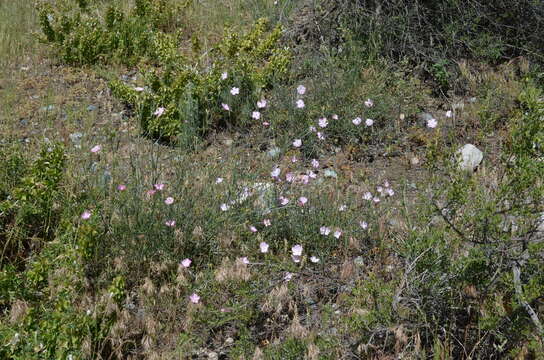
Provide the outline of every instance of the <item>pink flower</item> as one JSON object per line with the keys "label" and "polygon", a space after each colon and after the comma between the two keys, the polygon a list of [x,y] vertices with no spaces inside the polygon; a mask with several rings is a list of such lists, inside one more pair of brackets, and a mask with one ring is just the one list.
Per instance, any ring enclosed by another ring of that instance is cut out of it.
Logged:
{"label": "pink flower", "polygon": [[101,148],[101,146],[99,145],[94,146],[90,151],[93,153],[97,153],[100,152]]}
{"label": "pink flower", "polygon": [[166,222],[165,220],[165,225],[169,227],[175,227],[176,223],[176,221],[174,220],[167,220]]}
{"label": "pink flower", "polygon": [[267,253],[269,249],[269,245],[265,242],[261,242],[259,246],[260,248],[261,253]]}
{"label": "pink flower", "polygon": [[220,209],[223,211],[227,211],[230,207],[225,203],[224,203],[220,205]]}
{"label": "pink flower", "polygon": [[251,263],[250,262],[248,258],[249,257],[243,257],[241,258],[240,259],[240,260],[242,263],[247,265]]}
{"label": "pink flower", "polygon": [[227,111],[230,111],[230,106],[227,104],[223,103],[221,104],[223,109]]}
{"label": "pink flower", "polygon": [[296,244],[298,245],[294,245],[291,250],[292,250],[293,257],[294,256],[301,256],[302,254],[303,249],[302,245]]}
{"label": "pink flower", "polygon": [[155,184],[154,187],[156,190],[162,191],[163,190],[165,185],[161,183],[157,184]]}
{"label": "pink flower", "polygon": [[181,261],[181,265],[185,268],[187,268],[191,265],[192,261],[191,259],[187,258]]}
{"label": "pink flower", "polygon": [[288,204],[289,203],[289,199],[286,198],[282,196],[280,196],[279,199],[281,205],[284,206]]}
{"label": "pink flower", "polygon": [[261,113],[258,111],[253,111],[252,114],[252,118],[256,120],[259,120],[261,116]]}
{"label": "pink flower", "polygon": [[126,186],[123,184],[121,184],[117,186],[117,190],[119,191],[123,191],[126,190]]}
{"label": "pink flower", "polygon": [[286,272],[284,276],[284,280],[287,282],[291,280],[293,276],[293,274],[289,272]]}
{"label": "pink flower", "polygon": [[300,206],[304,206],[308,201],[308,199],[306,197],[302,196],[300,198],[299,196],[298,202]]}
{"label": "pink flower", "polygon": [[302,99],[300,99],[296,101],[296,107],[300,109],[301,109],[305,107],[305,103],[304,102]]}
{"label": "pink flower", "polygon": [[333,114],[332,117],[333,120],[338,120],[339,118],[337,114]]}
{"label": "pink flower", "polygon": [[375,197],[372,199],[374,203],[379,203],[381,201],[379,197],[375,196],[377,197]]}
{"label": "pink flower", "polygon": [[274,178],[280,177],[279,176],[281,172],[280,168],[278,167],[277,167],[271,172],[271,176]]}
{"label": "pink flower", "polygon": [[318,131],[317,130],[315,126],[311,125],[310,127],[309,125],[309,131],[314,132]]}
{"label": "pink flower", "polygon": [[326,236],[328,236],[329,235],[331,231],[329,227],[323,226],[320,229],[320,234]]}
{"label": "pink flower", "polygon": [[368,201],[372,200],[372,196],[373,197],[371,193],[370,192],[366,192],[362,197],[363,199]]}
{"label": "pink flower", "polygon": [[194,304],[198,304],[200,300],[200,296],[195,293],[193,293],[189,298],[192,303]]}
{"label": "pink flower", "polygon": [[313,257],[310,257],[310,261],[313,263],[317,263],[321,260],[315,256],[311,256]]}
{"label": "pink flower", "polygon": [[306,89],[304,85],[299,85],[297,88],[297,93],[300,95],[304,95],[306,91]]}
{"label": "pink flower", "polygon": [[368,223],[364,221],[360,221],[359,224],[362,229],[365,230],[368,228]]}
{"label": "pink flower", "polygon": [[257,102],[257,107],[260,108],[265,108],[267,104],[267,101],[265,99],[261,99],[261,100]]}
{"label": "pink flower", "polygon": [[357,126],[361,124],[362,120],[360,117],[358,117],[352,120],[352,122],[353,124]]}
{"label": "pink flower", "polygon": [[318,125],[322,128],[323,128],[327,127],[328,123],[328,120],[325,118],[320,118],[318,121]]}
{"label": "pink flower", "polygon": [[164,107],[161,107],[157,108],[153,114],[153,115],[157,115],[155,116],[160,117],[165,112],[165,108]]}
{"label": "pink flower", "polygon": [[173,204],[174,200],[174,198],[172,197],[167,197],[164,202],[165,204],[169,205]]}
{"label": "pink flower", "polygon": [[271,226],[271,220],[269,219],[264,219],[263,222],[264,226],[267,227]]}
{"label": "pink flower", "polygon": [[233,87],[230,91],[230,92],[233,96],[238,95],[240,91],[239,88],[235,87]]}
{"label": "pink flower", "polygon": [[389,196],[393,196],[395,193],[393,189],[392,188],[388,188],[387,187],[386,192]]}
{"label": "pink flower", "polygon": [[295,139],[292,144],[294,144],[292,145],[296,148],[299,148],[302,144],[302,140],[300,139]]}
{"label": "pink flower", "polygon": [[312,167],[317,168],[319,167],[319,161],[315,159],[312,159],[311,163]]}
{"label": "pink flower", "polygon": [[433,118],[432,118],[428,120],[427,121],[427,127],[430,128],[435,128],[437,125],[437,120]]}
{"label": "pink flower", "polygon": [[270,123],[266,121],[261,124],[266,127],[267,127],[271,124]]}
{"label": "pink flower", "polygon": [[373,100],[369,99],[367,99],[364,103],[364,105],[368,108],[369,108],[373,107],[374,103]]}
{"label": "pink flower", "polygon": [[223,72],[221,75],[221,79],[224,80],[226,80],[228,76],[228,73],[227,72]]}
{"label": "pink flower", "polygon": [[321,132],[317,132],[317,135],[318,139],[323,140],[325,139],[325,137]]}
{"label": "pink flower", "polygon": [[368,127],[372,126],[374,124],[374,120],[370,119],[366,119],[365,124]]}
{"label": "pink flower", "polygon": [[151,190],[147,190],[146,193],[147,197],[149,198],[153,196],[156,192],[156,190],[152,189]]}
{"label": "pink flower", "polygon": [[296,163],[298,160],[296,156],[292,156],[291,161],[292,163]]}
{"label": "pink flower", "polygon": [[307,173],[309,177],[313,179],[317,178],[317,174],[312,171],[313,170],[308,170]]}
{"label": "pink flower", "polygon": [[91,216],[91,212],[87,210],[86,210],[82,213],[81,218],[81,219],[86,220],[88,220]]}
{"label": "pink flower", "polygon": [[286,174],[286,181],[290,183],[291,182],[295,179],[295,175],[292,173],[290,172]]}
{"label": "pink flower", "polygon": [[342,233],[340,230],[336,230],[333,235],[336,239],[339,239],[341,237]]}
{"label": "pink flower", "polygon": [[254,233],[256,233],[258,231],[256,227],[252,225],[250,226],[249,227],[250,231]]}

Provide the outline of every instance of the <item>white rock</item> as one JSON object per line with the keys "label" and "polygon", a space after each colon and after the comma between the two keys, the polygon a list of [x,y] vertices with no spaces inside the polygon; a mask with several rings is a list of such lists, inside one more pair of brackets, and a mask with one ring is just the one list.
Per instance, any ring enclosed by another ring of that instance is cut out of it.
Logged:
{"label": "white rock", "polygon": [[483,159],[483,154],[478,148],[471,144],[465,144],[462,148],[458,150],[458,158],[459,156],[458,162],[460,169],[467,171],[475,171],[478,166],[479,166]]}

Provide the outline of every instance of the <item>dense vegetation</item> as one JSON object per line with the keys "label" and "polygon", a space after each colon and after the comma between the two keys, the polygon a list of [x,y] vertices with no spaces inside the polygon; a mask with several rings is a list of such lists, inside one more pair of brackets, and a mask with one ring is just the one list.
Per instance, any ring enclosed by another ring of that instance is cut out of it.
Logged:
{"label": "dense vegetation", "polygon": [[[153,0],[115,1],[58,0],[38,2],[37,6],[0,2],[0,64],[6,64],[1,83],[0,210],[0,359],[170,359],[174,358],[291,359],[408,358],[412,359],[539,358],[544,352],[544,97],[542,62],[544,5],[537,1],[321,1],[263,0],[221,1]],[[467,170],[460,165],[459,148],[469,142],[483,150],[483,160]]]}

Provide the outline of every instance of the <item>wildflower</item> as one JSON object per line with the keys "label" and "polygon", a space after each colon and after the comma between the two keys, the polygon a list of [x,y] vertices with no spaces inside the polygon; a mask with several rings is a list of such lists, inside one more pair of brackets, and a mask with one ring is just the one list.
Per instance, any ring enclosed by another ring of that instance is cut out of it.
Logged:
{"label": "wildflower", "polygon": [[310,259],[311,262],[313,263],[317,263],[321,260],[315,256],[311,256]]}
{"label": "wildflower", "polygon": [[302,144],[302,140],[300,139],[295,139],[292,144],[294,144],[292,145],[296,148],[299,148]]}
{"label": "wildflower", "polygon": [[229,205],[228,205],[225,203],[224,203],[220,205],[220,209],[223,211],[227,211],[229,209]]}
{"label": "wildflower", "polygon": [[368,108],[369,108],[373,107],[374,103],[373,100],[369,99],[367,99],[364,103],[364,105]]}
{"label": "wildflower", "polygon": [[301,175],[296,178],[301,182],[301,183],[305,185],[309,183],[309,176],[307,175]]}
{"label": "wildflower", "polygon": [[366,119],[365,124],[368,127],[372,126],[374,124],[374,120],[370,119]]}
{"label": "wildflower", "polygon": [[299,256],[292,255],[292,258],[293,262],[298,263],[300,263],[301,259],[301,257]]}
{"label": "wildflower", "polygon": [[233,87],[230,91],[230,92],[233,96],[238,95],[240,91],[239,92],[239,88],[235,87]]}
{"label": "wildflower", "polygon": [[452,116],[452,111],[450,110],[448,110],[445,115],[447,118],[451,118]]}
{"label": "wildflower", "polygon": [[338,120],[338,118],[339,118],[337,114],[333,114],[332,116],[333,120]]}
{"label": "wildflower", "polygon": [[140,92],[144,91],[144,88],[142,87],[135,87],[134,90],[138,92]]}
{"label": "wildflower", "polygon": [[322,128],[323,128],[327,127],[328,123],[328,120],[325,118],[320,118],[318,121],[318,125]]}
{"label": "wildflower", "polygon": [[436,119],[432,118],[428,120],[427,121],[427,127],[430,128],[435,128],[437,126],[437,122]]}
{"label": "wildflower", "polygon": [[271,124],[270,123],[266,121],[261,124],[266,127],[267,127]]}
{"label": "wildflower", "polygon": [[361,124],[362,120],[360,117],[358,117],[352,120],[352,122],[353,124],[357,126]]}
{"label": "wildflower", "polygon": [[242,263],[247,265],[251,263],[250,262],[248,258],[249,257],[243,257],[241,258],[240,259],[240,260]]}
{"label": "wildflower", "polygon": [[391,186],[390,185],[388,181],[387,180],[384,182],[384,186],[387,188]]}
{"label": "wildflower", "polygon": [[371,193],[370,192],[366,192],[362,197],[364,200],[368,200],[368,201],[372,200],[372,196],[373,197]]}
{"label": "wildflower", "polygon": [[375,197],[372,199],[374,203],[379,203],[381,201],[379,197],[375,196],[377,197]]}
{"label": "wildflower", "polygon": [[158,108],[157,108],[153,114],[157,116],[158,117],[159,117],[165,112],[165,108],[164,107],[160,107]]}
{"label": "wildflower", "polygon": [[297,88],[297,93],[300,95],[304,95],[306,91],[306,89],[304,85],[299,85]]}
{"label": "wildflower", "polygon": [[310,170],[307,172],[308,176],[309,177],[313,179],[317,178],[317,174],[315,173],[311,170]]}
{"label": "wildflower", "polygon": [[165,204],[169,205],[173,204],[174,200],[174,198],[172,197],[167,197],[164,202]]}
{"label": "wildflower", "polygon": [[305,107],[305,104],[303,100],[301,99],[300,99],[296,101],[296,107],[300,109]]}
{"label": "wildflower", "polygon": [[200,296],[198,294],[194,293],[189,297],[189,298],[192,303],[197,304],[198,304],[200,300]]}
{"label": "wildflower", "polygon": [[81,218],[81,219],[86,220],[88,220],[91,216],[91,212],[87,210],[86,210],[82,213]]}
{"label": "wildflower", "polygon": [[223,109],[227,111],[230,111],[230,106],[227,104],[223,103],[221,104]]}
{"label": "wildflower", "polygon": [[90,151],[93,153],[97,153],[101,150],[101,146],[99,145],[94,146],[93,149],[92,147]]}
{"label": "wildflower", "polygon": [[192,261],[191,259],[187,258],[181,261],[181,265],[185,268],[187,268],[191,265]]}
{"label": "wildflower", "polygon": [[325,137],[321,132],[317,132],[317,135],[318,139],[323,140],[325,139]]}
{"label": "wildflower", "polygon": [[271,220],[269,219],[264,219],[263,222],[264,226],[267,227],[271,226]]}
{"label": "wildflower", "polygon": [[261,113],[258,111],[253,111],[252,114],[252,118],[256,120],[259,120],[261,116]]}
{"label": "wildflower", "polygon": [[117,186],[117,190],[119,191],[123,191],[126,190],[126,186],[123,184],[121,184]]}
{"label": "wildflower", "polygon": [[218,177],[215,182],[217,184],[218,184],[222,183],[224,179],[222,177]]}
{"label": "wildflower", "polygon": [[309,131],[314,132],[318,131],[317,130],[316,127],[312,125],[313,126],[309,126]]}
{"label": "wildflower", "polygon": [[362,229],[365,230],[368,228],[368,223],[364,221],[360,221],[359,224]]}
{"label": "wildflower", "polygon": [[260,108],[265,108],[267,104],[267,101],[265,99],[261,99],[261,100],[257,102],[257,107]]}
{"label": "wildflower", "polygon": [[312,167],[317,168],[319,167],[319,161],[315,159],[312,159],[311,163]]}
{"label": "wildflower", "polygon": [[155,189],[160,191],[163,190],[165,185],[161,183],[157,183],[159,184],[155,184],[154,187]]}
{"label": "wildflower", "polygon": [[382,186],[378,186],[377,188],[377,192],[381,194],[383,191],[383,187]]}
{"label": "wildflower", "polygon": [[282,196],[280,196],[279,200],[281,205],[284,206],[288,204],[289,203],[289,199],[286,198]]}
{"label": "wildflower", "polygon": [[342,212],[346,210],[347,210],[347,205],[344,204],[339,207],[339,211]]}
{"label": "wildflower", "polygon": [[249,228],[251,232],[256,233],[258,231],[256,227],[252,225],[249,227]]}
{"label": "wildflower", "polygon": [[295,175],[292,173],[290,172],[286,174],[286,180],[287,182],[291,182],[295,179]]}
{"label": "wildflower", "polygon": [[148,190],[146,192],[147,197],[149,197],[153,196],[156,192],[156,190],[152,189]]}
{"label": "wildflower", "polygon": [[259,246],[260,248],[261,253],[267,253],[269,249],[269,245],[265,242],[261,242]]}
{"label": "wildflower", "polygon": [[226,80],[228,76],[228,73],[227,72],[223,72],[221,75],[221,79],[224,80]]}
{"label": "wildflower", "polygon": [[281,171],[279,167],[277,167],[271,172],[271,176],[274,178],[276,178],[280,175]]}
{"label": "wildflower", "polygon": [[176,221],[174,220],[167,220],[166,222],[165,220],[165,225],[169,227],[175,227],[176,223]]}
{"label": "wildflower", "polygon": [[293,155],[291,159],[292,164],[293,163],[296,163],[298,161],[297,157]]}
{"label": "wildflower", "polygon": [[302,196],[300,198],[299,196],[298,203],[302,206],[304,206],[308,201],[308,199],[306,197]]}
{"label": "wildflower", "polygon": [[387,191],[386,192],[390,197],[394,195],[395,193],[393,189],[389,188],[385,190]]}
{"label": "wildflower", "polygon": [[339,239],[341,237],[342,233],[340,230],[336,230],[333,235],[336,239]]}
{"label": "wildflower", "polygon": [[302,255],[303,247],[301,245],[297,244],[298,245],[294,245],[291,250],[292,250],[292,254],[295,256],[300,256]]}
{"label": "wildflower", "polygon": [[284,276],[284,280],[288,282],[289,281],[292,279],[293,275],[292,273],[288,272],[286,272]]}
{"label": "wildflower", "polygon": [[331,231],[329,227],[323,226],[321,227],[320,228],[320,234],[326,236],[328,236],[329,235]]}

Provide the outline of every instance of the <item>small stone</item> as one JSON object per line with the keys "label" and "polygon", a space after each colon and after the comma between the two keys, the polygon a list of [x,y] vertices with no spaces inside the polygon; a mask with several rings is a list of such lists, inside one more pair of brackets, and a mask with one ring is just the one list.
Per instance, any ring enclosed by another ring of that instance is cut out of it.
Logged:
{"label": "small stone", "polygon": [[364,266],[365,262],[364,263],[364,258],[361,256],[356,257],[353,261],[353,263],[357,266]]}
{"label": "small stone", "polygon": [[212,351],[208,353],[208,359],[212,360],[216,360],[220,358],[219,357],[217,353]]}
{"label": "small stone", "polygon": [[483,154],[478,148],[471,144],[465,144],[462,148],[458,150],[458,155],[459,159],[458,160],[459,168],[465,171],[475,171],[483,160]]}
{"label": "small stone", "polygon": [[87,108],[87,111],[93,111],[97,110],[97,106],[93,105],[89,105]]}
{"label": "small stone", "polygon": [[28,120],[26,119],[21,119],[20,122],[21,125],[24,126],[28,125]]}

